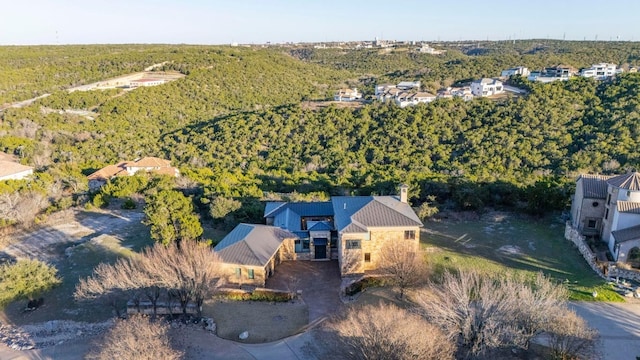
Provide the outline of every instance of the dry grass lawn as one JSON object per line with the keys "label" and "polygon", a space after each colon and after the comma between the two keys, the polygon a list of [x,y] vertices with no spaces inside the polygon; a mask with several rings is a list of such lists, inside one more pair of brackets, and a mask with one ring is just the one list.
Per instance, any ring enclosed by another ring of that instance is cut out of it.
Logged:
{"label": "dry grass lawn", "polygon": [[[203,315],[215,319],[217,326],[217,336],[223,338],[245,343],[261,343],[274,341],[299,333],[308,323],[309,315],[308,306],[301,302],[276,303],[268,302],[232,301],[213,300],[206,302],[203,306]],[[247,330],[250,336],[245,340],[239,340],[238,335]]]}

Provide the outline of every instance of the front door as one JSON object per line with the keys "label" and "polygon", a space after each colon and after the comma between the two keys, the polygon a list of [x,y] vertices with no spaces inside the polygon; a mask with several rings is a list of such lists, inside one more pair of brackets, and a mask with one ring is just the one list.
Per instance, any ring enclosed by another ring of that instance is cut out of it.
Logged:
{"label": "front door", "polygon": [[315,249],[314,247],[315,253],[315,259],[325,259],[326,257],[326,245],[315,245]]}
{"label": "front door", "polygon": [[326,259],[327,257],[327,242],[328,244],[327,238],[314,238],[313,240],[314,248],[314,252],[315,254],[314,259]]}

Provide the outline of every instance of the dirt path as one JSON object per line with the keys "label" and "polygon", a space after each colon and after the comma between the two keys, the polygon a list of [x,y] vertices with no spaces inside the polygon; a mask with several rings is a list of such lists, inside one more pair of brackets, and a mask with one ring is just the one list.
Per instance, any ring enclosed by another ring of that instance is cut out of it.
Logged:
{"label": "dirt path", "polygon": [[9,240],[5,242],[10,244],[0,250],[0,258],[21,259],[25,258],[36,259],[52,263],[56,262],[65,253],[60,251],[60,247],[78,244],[102,234],[112,235],[120,238],[126,234],[126,226],[140,223],[145,215],[139,211],[95,211],[73,210],[63,220],[58,220],[51,224],[43,226],[34,231],[22,231],[8,236]]}

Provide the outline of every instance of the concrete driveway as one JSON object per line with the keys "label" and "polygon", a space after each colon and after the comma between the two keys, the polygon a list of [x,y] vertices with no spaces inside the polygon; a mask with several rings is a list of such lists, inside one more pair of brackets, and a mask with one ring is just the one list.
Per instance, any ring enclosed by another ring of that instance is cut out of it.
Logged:
{"label": "concrete driveway", "polygon": [[570,305],[576,312],[588,322],[591,327],[598,330],[600,337],[598,347],[603,359],[608,360],[622,360],[626,359],[635,360],[640,354],[640,304],[636,303],[614,303],[592,302],[575,302]]}
{"label": "concrete driveway", "polygon": [[341,309],[343,305],[340,299],[339,295],[341,280],[337,261],[286,261],[276,267],[274,275],[266,281],[266,287],[268,288],[292,291],[293,290],[302,290],[302,298],[309,307],[309,321],[313,322],[336,312]]}

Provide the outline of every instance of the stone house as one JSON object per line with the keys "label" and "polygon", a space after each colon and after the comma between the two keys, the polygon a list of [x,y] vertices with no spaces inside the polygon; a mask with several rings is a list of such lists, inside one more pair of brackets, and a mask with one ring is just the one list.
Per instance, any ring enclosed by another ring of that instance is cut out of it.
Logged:
{"label": "stone house", "polygon": [[[325,261],[333,259],[338,261],[342,275],[358,274],[378,269],[381,252],[387,246],[392,246],[394,242],[409,242],[419,248],[420,228],[424,226],[407,201],[408,186],[402,185],[399,196],[337,196],[326,202],[268,202],[265,207],[265,220],[267,225],[250,225],[272,230],[280,240],[267,239],[272,254],[279,254],[273,262],[275,267],[280,261],[291,260]],[[236,243],[244,240],[238,236],[248,224],[241,224],[228,235],[213,250],[222,253],[229,243]],[[268,267],[266,273],[268,277],[272,268]],[[256,238],[250,241],[261,241]],[[223,261],[228,261],[223,255]],[[278,243],[279,249],[274,248]]]}
{"label": "stone house", "polygon": [[227,282],[260,286],[264,286],[266,279],[272,275],[276,266],[284,260],[292,259],[292,248],[293,240],[298,238],[295,234],[283,229],[271,226],[255,224],[246,224],[242,223],[237,226],[219,243],[215,246],[214,250],[222,260],[222,269]]}
{"label": "stone house", "polygon": [[572,202],[571,215],[572,227],[578,230],[582,235],[599,238],[606,244],[615,261],[621,262],[640,261],[640,174],[634,172],[615,176],[595,175],[581,175],[576,182],[576,188]]}

